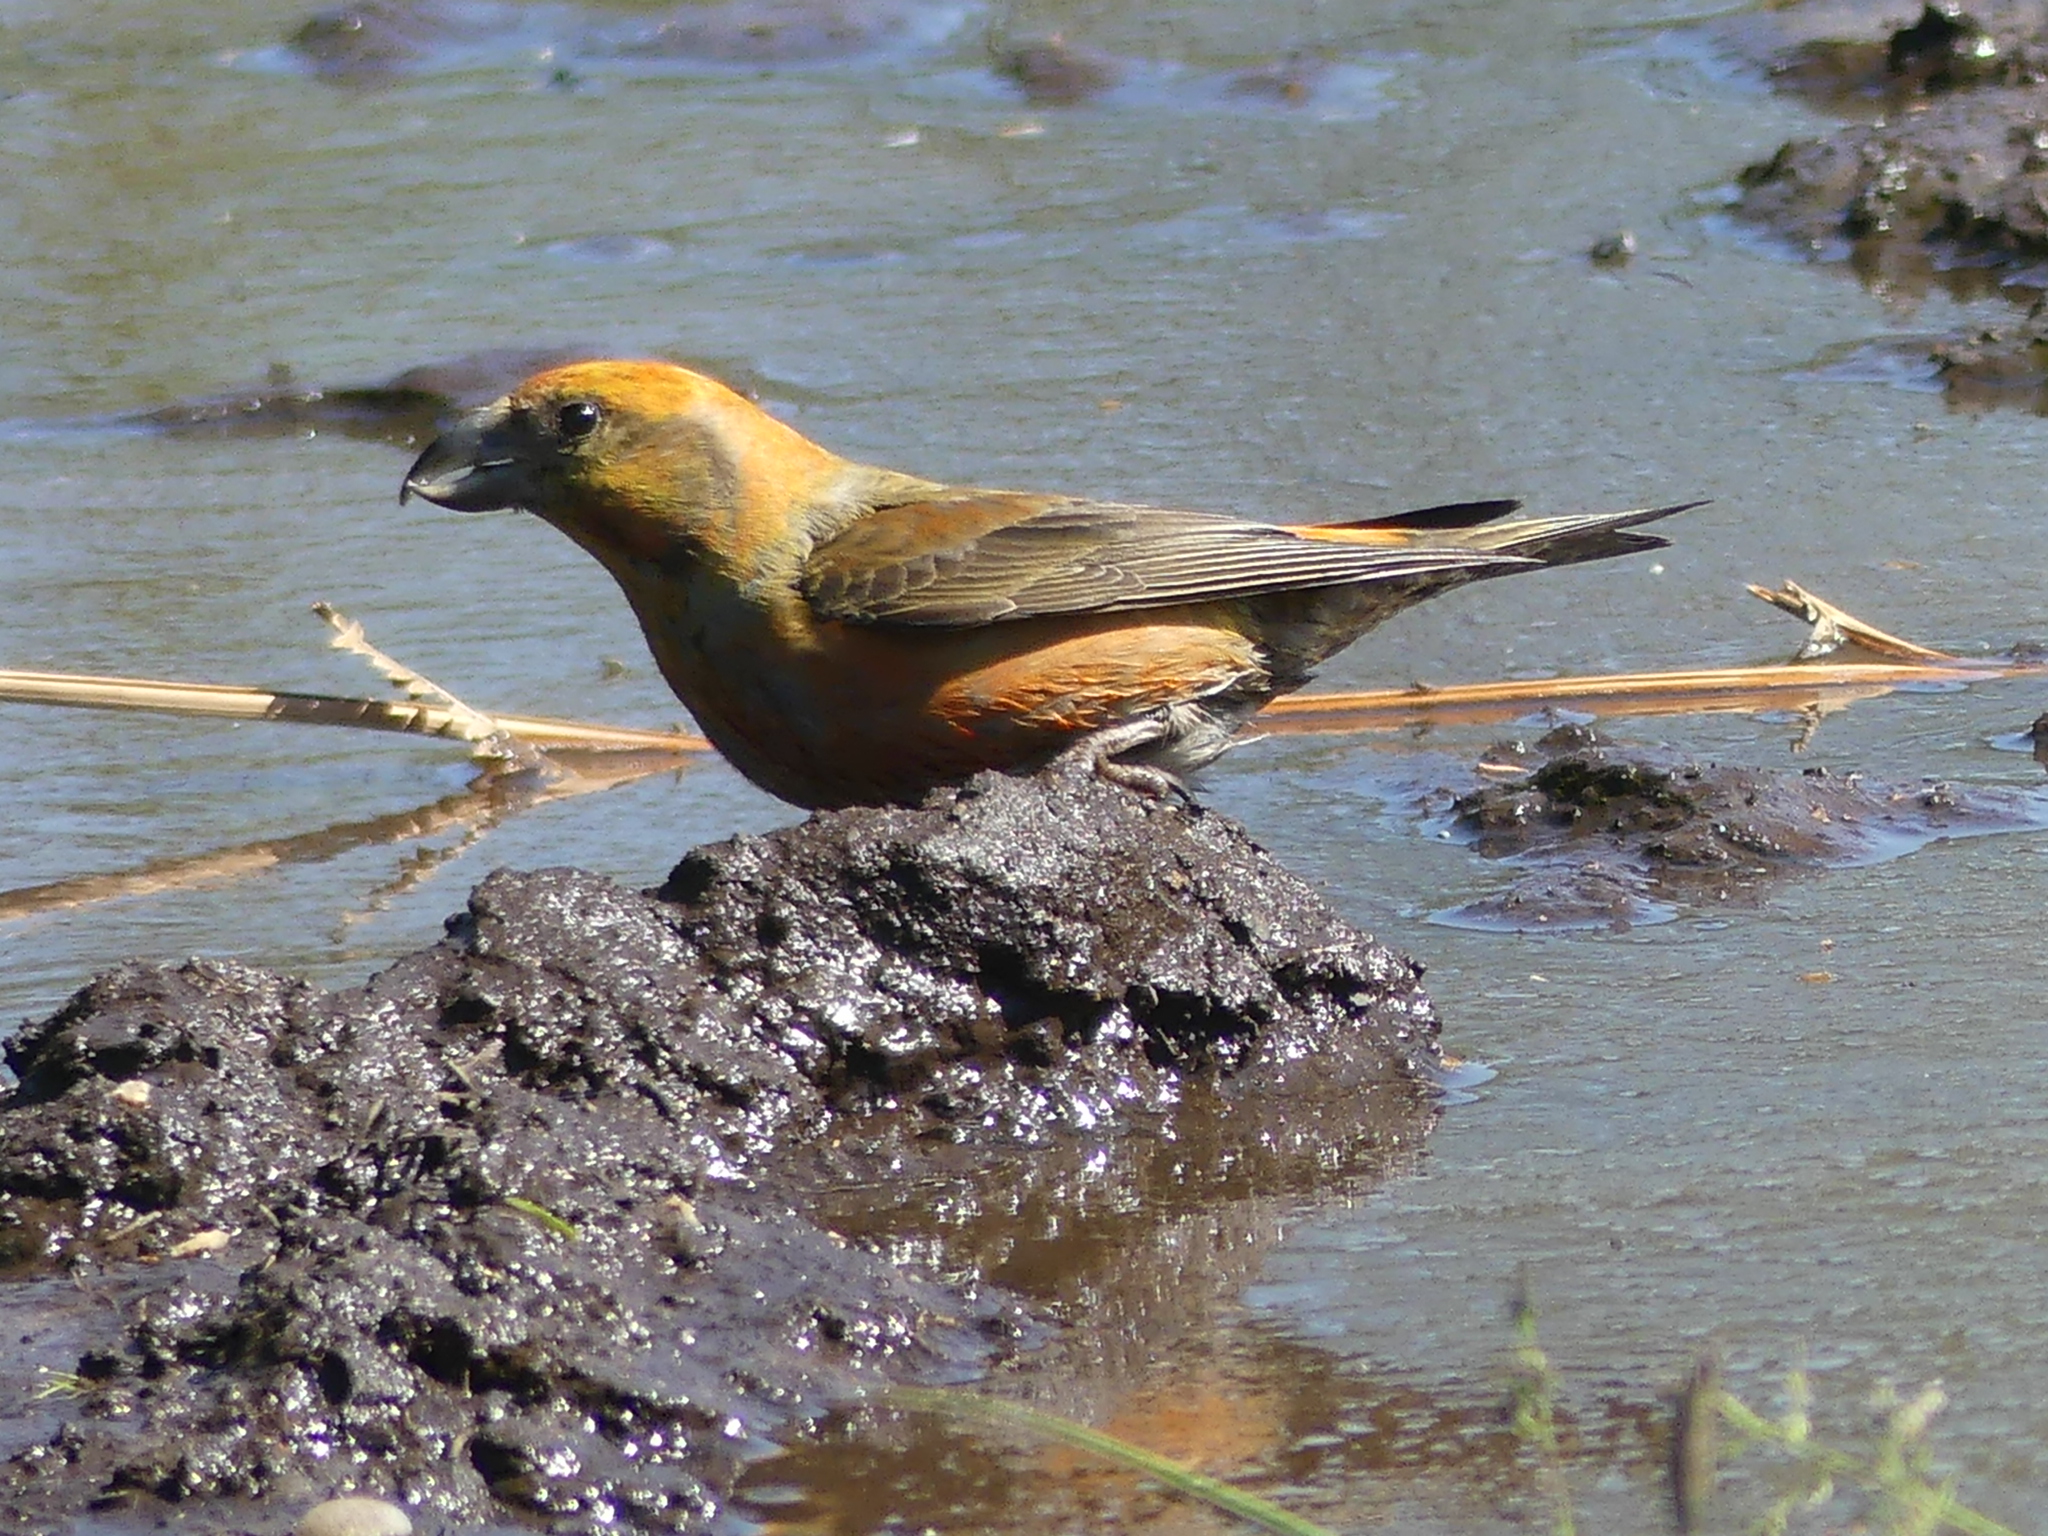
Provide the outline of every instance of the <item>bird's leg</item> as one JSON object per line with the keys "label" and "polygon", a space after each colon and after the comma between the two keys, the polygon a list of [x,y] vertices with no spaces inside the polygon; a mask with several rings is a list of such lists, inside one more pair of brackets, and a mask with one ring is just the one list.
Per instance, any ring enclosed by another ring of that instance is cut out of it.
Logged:
{"label": "bird's leg", "polygon": [[1173,733],[1173,721],[1163,709],[1089,734],[1054,758],[1050,766],[1055,770],[1089,773],[1106,781],[1158,798],[1178,798],[1190,807],[1198,804],[1187,787],[1175,774],[1153,766],[1117,761],[1120,754],[1163,741]]}

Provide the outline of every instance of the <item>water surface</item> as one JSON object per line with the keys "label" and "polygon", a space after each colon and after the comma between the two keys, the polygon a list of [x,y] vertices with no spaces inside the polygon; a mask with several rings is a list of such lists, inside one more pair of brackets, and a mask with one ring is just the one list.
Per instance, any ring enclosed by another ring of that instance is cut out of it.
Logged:
{"label": "water surface", "polygon": [[[1837,273],[1774,259],[1714,223],[1715,189],[1811,120],[1655,25],[1683,8],[1652,3],[1021,5],[994,20],[1137,60],[1123,88],[1076,109],[1032,108],[982,68],[989,12],[963,12],[948,39],[857,63],[777,72],[559,58],[530,42],[351,87],[290,67],[288,7],[10,4],[0,27],[0,590],[9,666],[376,692],[361,664],[328,651],[309,603],[334,602],[393,654],[482,707],[658,726],[680,719],[605,576],[539,523],[395,504],[403,453],[339,435],[171,440],[106,418],[257,384],[279,363],[301,380],[351,384],[480,347],[571,341],[746,370],[771,406],[835,449],[929,474],[1308,520],[1505,493],[1545,510],[1709,496],[1663,556],[1489,584],[1403,617],[1331,665],[1331,687],[1751,661],[1789,651],[1798,634],[1741,590],[1791,575],[1883,626],[1966,652],[2041,633],[2040,419],[1949,415],[1929,395],[1814,376],[1829,350],[1958,318],[1952,300],[1896,313]],[[1260,1209],[1189,1346],[1240,1406],[1286,1386],[1309,1404],[1238,1451],[1325,1516],[1423,1531],[1491,1529],[1511,1500],[1452,1452],[1499,1398],[1504,1297],[1526,1263],[1576,1412],[1629,1426],[1709,1336],[1725,1345],[1733,1384],[1758,1400],[1803,1351],[1840,1426],[1880,1378],[1949,1385],[1938,1441],[1970,1498],[2014,1522],[2048,1511],[2048,1354],[2037,1191],[2048,1171],[2039,836],[1984,838],[1786,883],[1755,904],[1627,933],[1505,939],[1426,921],[1506,880],[1390,801],[1376,743],[1285,738],[1245,750],[1211,771],[1204,790],[1365,927],[1426,959],[1449,1042],[1498,1071],[1438,1132],[1417,1172],[1380,1190]],[[0,928],[0,1016],[39,1013],[117,958],[223,954],[349,983],[432,936],[488,867],[576,863],[649,885],[690,845],[792,816],[713,761],[425,844],[368,843],[217,884],[13,921]],[[457,749],[340,732],[0,707],[0,889],[138,865],[430,806],[470,777]],[[2037,683],[1868,701],[1824,723],[1800,763],[2029,787],[2040,769],[1986,744],[2040,712]],[[1579,1480],[1599,1529],[1649,1528],[1660,1515],[1649,1440],[1627,1427]],[[1616,724],[1618,734],[1735,761],[1791,764],[1791,724],[1713,717]],[[1230,95],[1228,73],[1302,47],[1344,66],[1328,93],[1294,108]],[[1375,1403],[1442,1439],[1388,1484],[1361,1429]],[[1580,253],[1625,226],[1641,254],[1612,272]]]}

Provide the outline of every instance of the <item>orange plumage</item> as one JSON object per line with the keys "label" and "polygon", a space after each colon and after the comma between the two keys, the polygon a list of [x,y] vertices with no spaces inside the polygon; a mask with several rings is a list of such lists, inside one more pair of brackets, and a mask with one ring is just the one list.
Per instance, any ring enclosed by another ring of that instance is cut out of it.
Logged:
{"label": "orange plumage", "polygon": [[664,676],[713,743],[754,783],[804,807],[907,801],[985,768],[1025,771],[1084,741],[1120,765],[1186,772],[1213,759],[1266,700],[1304,684],[1317,664],[1399,609],[1471,579],[1659,547],[1665,540],[1630,530],[1682,507],[1497,522],[1514,502],[1474,503],[1352,523],[1287,528],[1200,513],[941,484],[838,458],[710,378],[664,362],[595,361],[548,370],[461,421],[420,455],[401,491],[468,512],[521,506],[561,529],[608,568],[632,605]]}

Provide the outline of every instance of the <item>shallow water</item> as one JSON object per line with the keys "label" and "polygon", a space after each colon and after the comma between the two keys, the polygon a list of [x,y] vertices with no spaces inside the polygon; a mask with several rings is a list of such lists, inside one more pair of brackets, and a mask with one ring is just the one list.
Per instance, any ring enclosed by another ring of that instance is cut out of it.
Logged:
{"label": "shallow water", "polygon": [[[8,665],[376,693],[361,664],[325,650],[316,598],[361,619],[377,644],[481,707],[660,726],[680,718],[604,576],[538,523],[396,506],[403,453],[344,437],[165,439],[105,418],[259,384],[274,364],[331,385],[489,346],[568,341],[706,360],[836,449],[931,474],[1307,519],[1504,493],[1544,510],[1709,496],[1659,557],[1489,584],[1404,616],[1329,667],[1329,687],[1756,661],[1789,652],[1798,632],[1741,591],[1791,575],[1880,625],[1965,652],[2042,634],[2039,418],[1948,415],[1929,394],[1828,375],[1841,350],[1967,313],[1945,298],[1911,314],[1736,238],[1713,218],[1717,186],[1814,120],[1654,24],[1684,8],[1641,3],[1018,5],[999,21],[1144,61],[1099,104],[1034,109],[980,69],[988,12],[964,12],[950,41],[846,64],[771,73],[562,56],[533,38],[353,87],[289,67],[289,7],[110,3],[0,8],[0,590]],[[1387,798],[1384,742],[1290,737],[1246,749],[1210,772],[1204,790],[1367,928],[1426,959],[1448,1042],[1498,1073],[1446,1119],[1412,1177],[1267,1213],[1190,1346],[1237,1404],[1303,1394],[1244,1455],[1324,1516],[1422,1530],[1491,1529],[1507,1499],[1448,1449],[1377,1481],[1372,1439],[1332,1428],[1379,1410],[1466,1444],[1498,1395],[1504,1296],[1527,1263],[1570,1408],[1619,1424],[1718,1338],[1737,1389],[1759,1400],[1802,1350],[1838,1425],[1880,1377],[1949,1386],[1936,1443],[1973,1503],[2020,1523],[2048,1512],[2048,1360],[2035,1192],[2048,1170],[2041,911],[2048,843],[2026,834],[1934,845],[1896,862],[1793,879],[1752,904],[1626,933],[1507,939],[1428,922],[1506,879]],[[573,862],[647,885],[690,844],[791,818],[715,762],[512,816],[479,837],[357,843],[197,889],[128,898],[0,925],[0,1018],[40,1013],[114,959],[226,953],[347,983],[430,938],[487,868]],[[0,706],[0,890],[393,816],[459,792],[470,772],[456,748],[351,733]],[[1870,700],[1824,722],[1799,763],[2031,788],[2041,770],[1987,744],[2041,711],[2038,681]],[[1616,735],[1729,760],[1791,764],[1792,722],[1699,717],[1616,723]],[[1577,1479],[1600,1529],[1661,1519],[1652,1451],[1632,1428]],[[1295,108],[1232,97],[1227,72],[1299,46],[1343,60],[1325,94]],[[1626,226],[1641,254],[1608,272],[1579,253]],[[1467,753],[1497,732],[1435,734]]]}

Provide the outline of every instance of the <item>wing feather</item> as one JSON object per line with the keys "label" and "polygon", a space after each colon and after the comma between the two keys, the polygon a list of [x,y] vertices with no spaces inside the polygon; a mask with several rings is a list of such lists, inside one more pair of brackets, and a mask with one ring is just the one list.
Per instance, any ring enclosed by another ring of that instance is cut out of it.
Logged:
{"label": "wing feather", "polygon": [[1402,579],[1484,567],[1496,569],[1533,563],[1518,556],[1456,548],[1368,546],[1309,538],[1279,527],[1210,514],[1000,492],[962,492],[876,508],[813,553],[804,570],[803,591],[819,618],[878,624],[960,626],[1049,615],[1124,611],[1279,591]]}

